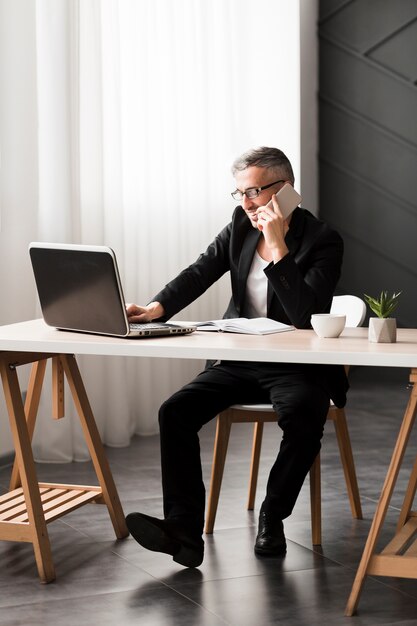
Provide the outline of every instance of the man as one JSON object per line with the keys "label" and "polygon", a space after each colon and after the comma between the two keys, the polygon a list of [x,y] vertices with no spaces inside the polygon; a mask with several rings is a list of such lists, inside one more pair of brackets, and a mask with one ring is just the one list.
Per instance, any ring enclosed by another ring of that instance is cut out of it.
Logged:
{"label": "man", "polygon": [[[265,498],[261,507],[255,553],[259,555],[284,555],[287,549],[282,520],[290,515],[304,480],[319,450],[330,399],[342,407],[346,399],[347,383],[343,368],[336,366],[234,362],[223,361],[210,366],[163,404],[159,413],[160,431],[164,520],[138,513],[130,513],[126,519],[131,534],[143,547],[171,555],[176,562],[188,567],[197,567],[203,561],[204,547],[202,536],[204,522],[205,492],[202,476],[198,432],[202,426],[232,404],[273,403],[283,435],[278,455],[269,475]],[[230,272],[232,296],[224,317],[268,317],[301,328],[309,328],[311,314],[329,311],[334,291],[340,274],[344,245],[339,235],[304,209],[298,208],[284,220],[275,196],[285,183],[295,184],[292,167],[284,153],[278,149],[262,147],[245,153],[231,166],[237,189],[231,196],[243,203],[234,210],[231,222],[221,231],[203,254],[156,295],[148,306],[128,305],[128,317],[133,322],[167,320],[197,298],[226,272]],[[272,206],[266,206],[272,197]]]}

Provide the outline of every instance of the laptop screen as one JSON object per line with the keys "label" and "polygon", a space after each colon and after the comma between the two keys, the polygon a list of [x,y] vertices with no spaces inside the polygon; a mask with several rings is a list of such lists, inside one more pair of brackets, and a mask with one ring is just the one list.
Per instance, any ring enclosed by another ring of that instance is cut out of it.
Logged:
{"label": "laptop screen", "polygon": [[46,324],[62,329],[123,336],[128,333],[128,325],[124,307],[124,301],[113,250],[105,246],[92,246],[32,243],[29,250],[43,316]]}

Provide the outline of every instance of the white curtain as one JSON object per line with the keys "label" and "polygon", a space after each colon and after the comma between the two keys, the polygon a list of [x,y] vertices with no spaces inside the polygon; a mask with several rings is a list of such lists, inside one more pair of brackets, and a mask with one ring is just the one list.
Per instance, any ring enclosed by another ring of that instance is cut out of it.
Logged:
{"label": "white curtain", "polygon": [[[230,172],[231,161],[246,149],[261,145],[278,146],[286,152],[299,176],[300,138],[299,2],[282,0],[65,0],[37,0],[36,5],[36,70],[38,173],[37,230],[32,239],[110,245],[117,253],[126,300],[145,304],[177,272],[193,261],[229,220],[234,206],[230,193],[235,187]],[[78,359],[103,440],[111,446],[127,446],[133,433],[148,434],[157,432],[157,410],[161,402],[202,368],[203,362],[86,357]],[[48,399],[45,393],[35,443],[36,458],[50,461],[88,458],[82,435],[73,416],[50,428]],[[184,319],[205,319],[222,315],[229,296],[227,277],[177,317]]]}

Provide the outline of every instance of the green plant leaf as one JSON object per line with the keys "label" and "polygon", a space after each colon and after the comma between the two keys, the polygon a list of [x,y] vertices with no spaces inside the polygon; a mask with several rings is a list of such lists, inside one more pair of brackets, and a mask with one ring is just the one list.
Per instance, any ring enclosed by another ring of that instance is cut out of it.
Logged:
{"label": "green plant leaf", "polygon": [[386,318],[390,316],[398,306],[398,299],[402,292],[394,293],[389,297],[387,291],[382,291],[379,298],[375,298],[364,293],[364,297],[365,301],[373,312],[380,318]]}

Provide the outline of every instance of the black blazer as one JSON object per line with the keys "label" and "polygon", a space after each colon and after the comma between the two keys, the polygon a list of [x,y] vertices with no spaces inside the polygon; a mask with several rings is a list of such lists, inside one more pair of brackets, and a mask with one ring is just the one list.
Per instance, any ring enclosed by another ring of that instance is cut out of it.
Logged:
{"label": "black blazer", "polygon": [[[272,263],[264,270],[268,280],[268,292],[267,315],[271,318],[301,328],[310,328],[310,318],[313,313],[328,312],[340,273],[343,255],[343,242],[340,236],[327,225],[302,208],[296,208],[293,214],[285,240],[290,253],[276,264]],[[153,299],[161,303],[165,310],[164,320],[169,319],[201,295],[226,272],[230,270],[232,296],[224,316],[230,318],[242,316],[245,303],[246,283],[255,250],[261,233],[252,226],[241,206],[235,209],[231,221],[218,235],[199,258],[164,287]],[[330,396],[337,406],[343,406],[346,400],[347,382],[343,366],[313,366],[319,381],[323,381]]]}

